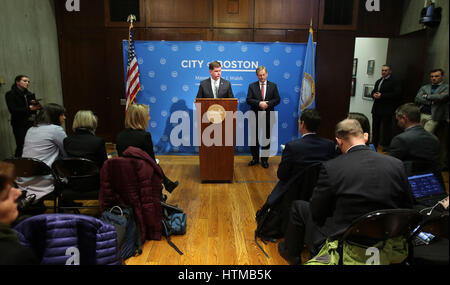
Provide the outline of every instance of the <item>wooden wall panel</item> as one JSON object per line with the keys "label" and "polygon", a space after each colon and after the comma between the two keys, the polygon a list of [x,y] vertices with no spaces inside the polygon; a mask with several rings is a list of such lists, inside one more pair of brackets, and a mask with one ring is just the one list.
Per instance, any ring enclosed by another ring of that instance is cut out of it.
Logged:
{"label": "wooden wall panel", "polygon": [[[423,84],[423,77],[425,72],[424,68],[427,55],[430,35],[430,30],[421,30],[416,32],[415,32],[398,37],[389,41],[387,60],[387,64],[392,65],[393,74],[397,79],[402,81],[403,102],[414,102],[415,96],[420,88]],[[406,49],[409,52],[405,52]]]}
{"label": "wooden wall panel", "polygon": [[153,28],[147,30],[145,36],[144,40],[155,40],[178,41],[191,41],[206,40],[210,40],[212,32],[208,29],[192,28]]}
{"label": "wooden wall panel", "polygon": [[285,42],[286,40],[286,30],[270,30],[264,29],[266,30],[262,30],[256,29],[258,30],[254,30],[254,41],[257,42],[277,42],[277,41],[281,42]]}
{"label": "wooden wall panel", "polygon": [[252,30],[248,29],[214,29],[212,39],[214,41],[253,41],[253,34]]}
{"label": "wooden wall panel", "polygon": [[[399,34],[403,12],[403,0],[380,0],[380,12],[368,12],[365,7],[365,1],[360,1],[359,6],[357,37],[395,37]],[[417,15],[417,20],[419,19],[419,15]]]}
{"label": "wooden wall panel", "polygon": [[316,69],[316,97],[316,106],[323,118],[320,129],[320,135],[334,140],[334,131],[336,123],[345,118],[349,110],[351,82],[355,41],[355,33],[347,31],[320,31],[318,37]]}
{"label": "wooden wall panel", "polygon": [[313,22],[313,27],[317,27],[318,15],[318,5],[319,1],[303,0],[255,0],[255,28],[274,29],[308,29],[310,26],[311,18]]}
{"label": "wooden wall panel", "polygon": [[65,7],[66,1],[54,1],[55,4],[56,16],[58,23],[58,29],[66,31],[74,30],[78,28],[88,28],[103,27],[105,19],[105,12],[104,5],[103,1],[86,1],[81,0],[80,3],[80,11],[74,12],[68,12]]}
{"label": "wooden wall panel", "polygon": [[[107,117],[108,109],[104,107],[108,105],[105,97],[107,94],[105,91],[108,83],[105,79],[105,73],[106,59],[103,47],[105,41],[103,32],[102,34],[93,29],[91,32],[77,33],[67,33],[60,39],[61,77],[62,77],[64,105],[67,111],[67,119],[66,124],[68,133],[72,132],[71,128],[74,116],[77,111],[89,109],[95,112],[102,120]],[[98,129],[103,131],[102,126]],[[106,134],[109,131],[104,130]]]}
{"label": "wooden wall panel", "polygon": [[253,28],[254,0],[214,0],[214,27],[233,28]]}
{"label": "wooden wall panel", "polygon": [[146,21],[148,27],[210,27],[212,22],[212,2],[209,0],[146,0]]}
{"label": "wooden wall panel", "polygon": [[[287,30],[286,33],[286,41],[289,42],[304,43],[308,42],[309,36],[309,29],[305,30]],[[317,42],[317,35],[318,37],[317,31],[314,31],[313,36],[314,37],[312,41]]]}

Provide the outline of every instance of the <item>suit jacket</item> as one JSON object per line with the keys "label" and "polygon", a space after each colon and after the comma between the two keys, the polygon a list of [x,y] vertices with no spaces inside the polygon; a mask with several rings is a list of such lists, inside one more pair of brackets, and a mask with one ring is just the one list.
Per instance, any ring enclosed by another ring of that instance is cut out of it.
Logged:
{"label": "suit jacket", "polygon": [[380,99],[374,99],[374,103],[372,109],[372,114],[382,116],[389,116],[394,114],[397,107],[401,104],[402,100],[402,93],[401,82],[396,80],[392,75],[389,78],[384,80],[380,90],[379,87],[382,78],[376,81],[374,89],[372,92],[372,98],[375,92],[379,92],[382,94]]}
{"label": "suit jacket", "polygon": [[[449,85],[447,83],[443,83],[435,90],[434,94],[431,94],[432,90],[432,85],[430,84],[425,85],[420,88],[415,98],[415,101],[419,106],[431,104],[431,111],[432,119],[435,121],[447,120],[448,116],[449,89]],[[423,96],[424,94],[428,94],[428,98],[426,100]]]}
{"label": "suit jacket", "polygon": [[440,143],[436,136],[428,132],[421,126],[417,125],[418,126],[411,127],[407,129],[402,133],[393,138],[389,147],[388,155],[395,157],[405,162],[408,161],[419,161],[428,162],[437,166],[437,162],[439,161]]}
{"label": "suit jacket", "polygon": [[[255,112],[262,111],[259,106],[259,103],[263,100],[261,96],[259,81],[250,84],[248,90],[247,97],[246,101],[248,105],[250,105],[252,110]],[[275,106],[277,106],[280,102],[280,98],[277,86],[275,83],[268,81],[267,80],[266,93],[264,101],[268,101],[268,107],[265,111],[273,111]]]}
{"label": "suit jacket", "polygon": [[333,236],[342,234],[349,225],[357,218],[372,211],[384,209],[405,208],[412,208],[413,203],[412,192],[402,162],[395,158],[375,152],[365,145],[360,145],[352,148],[345,154],[323,163],[316,186],[313,191],[310,203],[310,210],[313,220],[325,236]]}
{"label": "suit jacket", "polygon": [[63,142],[64,144],[64,148],[69,157],[76,157],[85,158],[94,161],[100,170],[105,160],[107,160],[107,156],[104,139],[96,136],[87,129],[77,129],[73,134],[65,138]]}
{"label": "suit jacket", "polygon": [[301,139],[294,140],[286,144],[285,148],[282,153],[281,161],[278,168],[277,175],[281,181],[287,181],[293,177],[298,173],[302,172],[306,167],[314,163],[327,161],[331,159],[335,156],[335,144],[330,140],[320,137],[316,134],[311,134],[301,138]]}
{"label": "suit jacket", "polygon": [[150,133],[145,131],[146,130],[141,130],[125,129],[117,135],[116,140],[116,146],[119,156],[122,156],[123,152],[130,146],[136,147],[146,152],[149,156],[155,160],[155,156],[153,148],[152,138]]}
{"label": "suit jacket", "polygon": [[[214,94],[211,85],[211,78],[207,78],[209,79],[203,80],[200,84],[196,99],[197,98],[214,98]],[[234,98],[231,85],[230,82],[222,78],[220,78],[219,88],[218,93],[218,98]]]}

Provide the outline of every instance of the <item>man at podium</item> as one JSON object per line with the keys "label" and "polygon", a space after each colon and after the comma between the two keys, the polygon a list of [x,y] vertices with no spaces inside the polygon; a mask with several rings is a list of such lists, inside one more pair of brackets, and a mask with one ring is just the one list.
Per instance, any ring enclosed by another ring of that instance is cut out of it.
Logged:
{"label": "man at podium", "polygon": [[221,65],[218,61],[214,61],[209,64],[209,70],[211,77],[201,82],[199,88],[196,98],[234,98],[230,82],[222,78],[221,77]]}

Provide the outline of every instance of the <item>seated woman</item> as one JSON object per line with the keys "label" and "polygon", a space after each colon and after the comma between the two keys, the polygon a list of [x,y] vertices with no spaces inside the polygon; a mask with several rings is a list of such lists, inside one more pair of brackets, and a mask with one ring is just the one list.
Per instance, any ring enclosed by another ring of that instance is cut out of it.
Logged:
{"label": "seated woman", "polygon": [[82,110],[77,112],[74,118],[72,129],[74,133],[63,140],[64,148],[69,157],[77,157],[89,159],[96,163],[100,170],[105,160],[107,160],[107,156],[104,139],[95,135],[96,127],[97,129],[98,120],[91,110]]}
{"label": "seated woman", "polygon": [[[67,156],[63,144],[63,140],[67,136],[62,126],[65,120],[65,108],[57,104],[50,103],[41,110],[36,117],[34,126],[29,129],[25,138],[23,153],[22,157],[27,158],[36,158],[51,166],[56,159]],[[17,184],[21,190],[27,190],[27,194],[36,194],[36,202],[54,190],[54,184],[53,179],[50,175],[28,178],[18,177]]]}
{"label": "seated woman", "polygon": [[[125,120],[125,129],[117,135],[116,141],[116,145],[119,156],[130,146],[136,147],[141,149],[149,154],[149,156],[155,159],[151,134],[146,131],[150,119],[149,106],[142,104],[133,104],[127,109]],[[163,184],[166,190],[171,193],[178,185],[178,181],[173,182],[164,175]]]}
{"label": "seated woman", "polygon": [[11,224],[18,218],[17,200],[21,195],[21,191],[13,187],[14,179],[14,165],[0,161],[0,265],[32,265],[39,264],[36,257],[31,249],[21,246],[19,243],[16,232],[11,228]]}

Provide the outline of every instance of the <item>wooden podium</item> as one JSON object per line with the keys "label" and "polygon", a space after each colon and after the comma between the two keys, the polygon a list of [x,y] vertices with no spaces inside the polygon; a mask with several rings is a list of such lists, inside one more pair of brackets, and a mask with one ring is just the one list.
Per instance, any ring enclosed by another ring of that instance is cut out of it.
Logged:
{"label": "wooden podium", "polygon": [[197,113],[198,134],[200,166],[200,178],[202,182],[233,182],[234,166],[235,138],[236,120],[234,116],[238,106],[238,99],[234,98],[197,98],[195,101]]}

